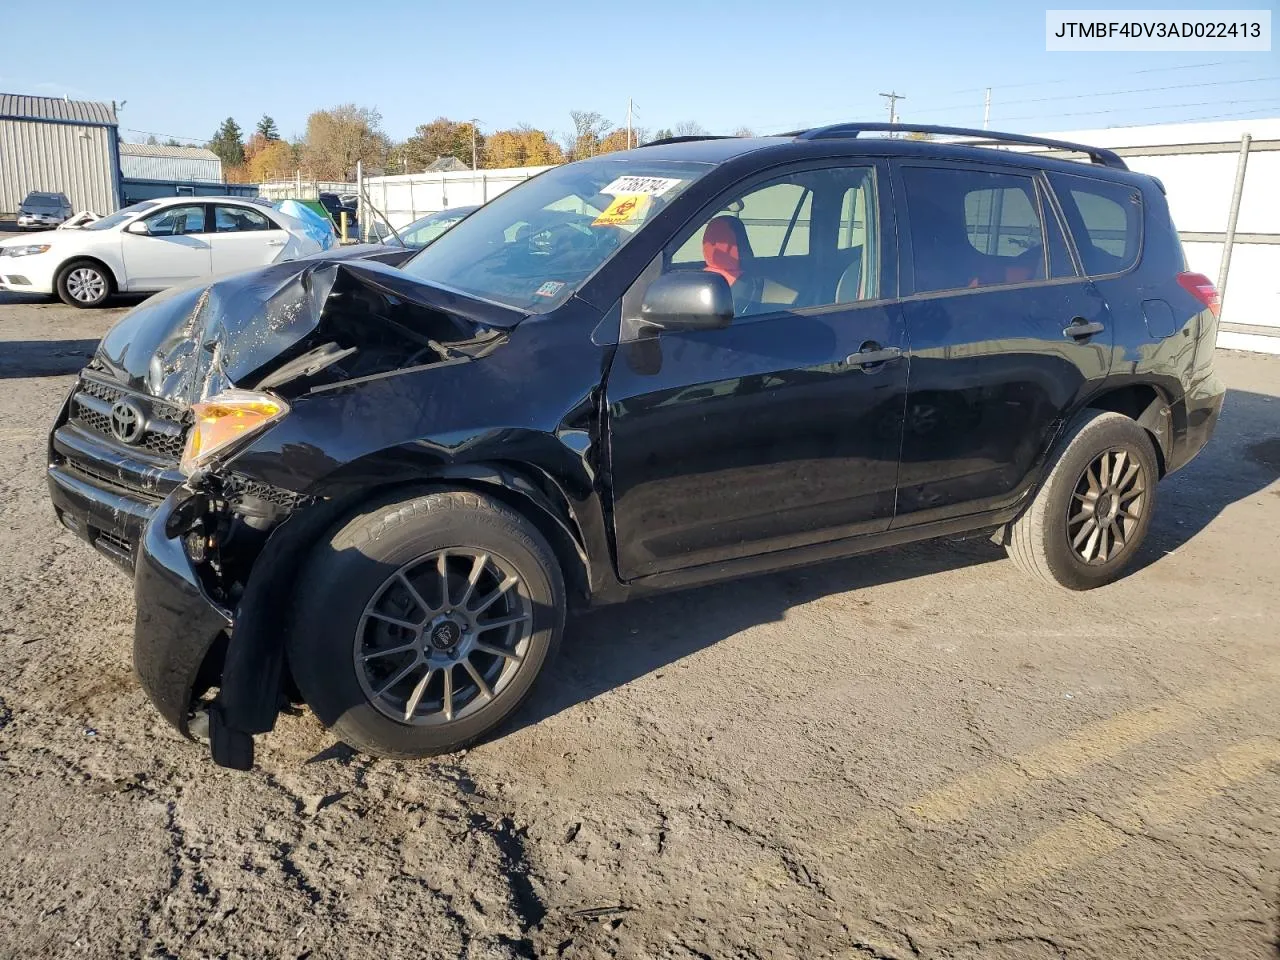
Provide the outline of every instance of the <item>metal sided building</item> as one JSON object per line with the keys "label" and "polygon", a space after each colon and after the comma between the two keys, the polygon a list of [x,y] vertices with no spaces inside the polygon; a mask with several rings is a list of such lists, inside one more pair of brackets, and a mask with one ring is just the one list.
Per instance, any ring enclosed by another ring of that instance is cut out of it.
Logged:
{"label": "metal sided building", "polygon": [[92,210],[105,215],[120,207],[118,137],[116,112],[112,104],[0,93],[0,215],[14,215],[29,191],[61,192],[67,195],[75,211]]}
{"label": "metal sided building", "polygon": [[216,154],[207,148],[130,143],[119,144],[121,172],[123,178],[187,182],[222,182],[222,162]]}

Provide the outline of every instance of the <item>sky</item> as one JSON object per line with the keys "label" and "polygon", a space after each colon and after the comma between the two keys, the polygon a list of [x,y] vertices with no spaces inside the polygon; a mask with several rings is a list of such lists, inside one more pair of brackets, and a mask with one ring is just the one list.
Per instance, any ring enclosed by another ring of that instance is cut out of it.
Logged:
{"label": "sky", "polygon": [[[691,119],[713,132],[778,132],[827,122],[888,119],[884,92],[898,92],[901,121],[981,127],[985,87],[992,88],[990,127],[1013,132],[1060,131],[1188,120],[1280,117],[1280,49],[1267,53],[1046,53],[1045,5],[1013,0],[992,2],[787,0],[722,2],[651,0],[636,5],[562,0],[541,4],[493,0],[481,3],[385,0],[369,4],[224,0],[214,6],[144,0],[112,2],[7,3],[0,92],[121,102],[121,133],[129,141],[152,135],[204,142],[228,115],[249,131],[265,112],[287,138],[302,134],[311,111],[350,102],[378,109],[386,133],[398,141],[437,116],[479,120],[483,132],[525,123],[553,131],[571,130],[570,109],[596,111],[621,126],[631,97],[639,125],[651,131]],[[1275,12],[1276,0],[1199,1],[1196,9],[1264,8]]]}

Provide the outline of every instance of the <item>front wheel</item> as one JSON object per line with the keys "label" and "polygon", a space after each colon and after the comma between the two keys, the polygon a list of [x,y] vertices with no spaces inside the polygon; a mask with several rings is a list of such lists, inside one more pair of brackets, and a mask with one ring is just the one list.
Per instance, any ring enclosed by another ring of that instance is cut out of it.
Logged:
{"label": "front wheel", "polygon": [[473,493],[453,489],[373,506],[343,525],[318,547],[303,573],[288,648],[290,666],[303,698],[324,724],[351,746],[379,757],[420,757],[455,751],[489,732],[521,704],[557,647],[563,627],[565,603],[562,576],[554,554],[536,527],[501,503]]}
{"label": "front wheel", "polygon": [[1012,525],[1007,549],[1011,557],[1028,573],[1073,590],[1086,590],[1119,579],[1139,548],[1151,524],[1159,473],[1155,452],[1147,432],[1133,420],[1115,412],[1089,411],[1063,444],[1034,500]]}
{"label": "front wheel", "polygon": [[56,282],[57,294],[64,303],[81,308],[95,307],[103,304],[112,291],[112,280],[107,270],[93,261],[83,260],[70,262],[60,270]]}

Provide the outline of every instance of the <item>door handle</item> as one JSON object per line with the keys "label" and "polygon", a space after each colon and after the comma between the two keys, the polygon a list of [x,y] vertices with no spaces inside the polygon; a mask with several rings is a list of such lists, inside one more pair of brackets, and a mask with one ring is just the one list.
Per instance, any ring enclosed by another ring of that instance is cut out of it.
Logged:
{"label": "door handle", "polygon": [[874,341],[866,341],[858,352],[850,355],[846,358],[846,363],[864,369],[875,367],[901,359],[902,351],[899,347],[889,347],[883,348]]}
{"label": "door handle", "polygon": [[1086,321],[1082,318],[1075,318],[1072,323],[1062,330],[1064,336],[1078,341],[1102,332],[1105,328],[1103,324],[1095,321],[1091,322]]}
{"label": "door handle", "polygon": [[267,246],[274,247],[285,246],[285,240],[268,240],[266,243]]}

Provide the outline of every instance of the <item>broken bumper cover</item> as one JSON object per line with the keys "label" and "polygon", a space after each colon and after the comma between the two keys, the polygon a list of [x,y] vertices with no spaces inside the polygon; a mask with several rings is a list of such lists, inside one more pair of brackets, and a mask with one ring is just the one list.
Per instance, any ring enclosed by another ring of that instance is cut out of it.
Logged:
{"label": "broken bumper cover", "polygon": [[193,695],[207,656],[219,640],[231,631],[232,613],[213,601],[205,592],[179,537],[168,535],[169,520],[189,494],[178,490],[159,506],[146,527],[137,555],[135,578],[136,617],[134,643],[134,667],[142,686],[162,716],[185,736],[191,737]]}

